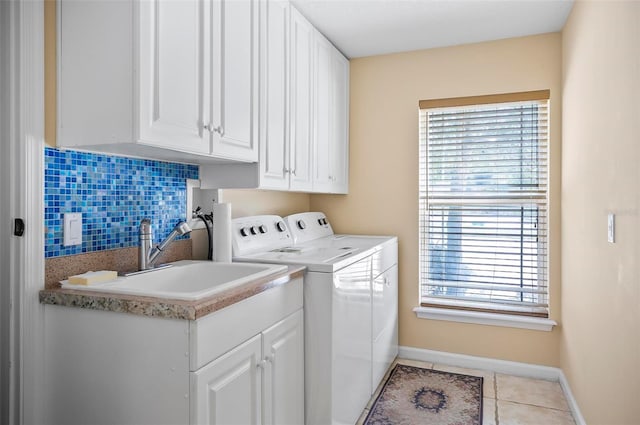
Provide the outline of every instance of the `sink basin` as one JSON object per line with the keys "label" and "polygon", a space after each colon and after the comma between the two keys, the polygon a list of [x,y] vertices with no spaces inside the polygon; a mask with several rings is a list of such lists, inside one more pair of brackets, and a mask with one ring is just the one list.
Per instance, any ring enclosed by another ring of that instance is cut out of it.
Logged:
{"label": "sink basin", "polygon": [[171,267],[154,270],[148,272],[125,277],[120,277],[113,281],[88,286],[82,285],[73,285],[63,282],[63,288],[82,289],[103,292],[131,294],[181,300],[198,300],[257,279],[276,274],[285,271],[287,266],[281,265],[242,263],[220,263],[208,261],[192,261],[186,260],[173,263]]}

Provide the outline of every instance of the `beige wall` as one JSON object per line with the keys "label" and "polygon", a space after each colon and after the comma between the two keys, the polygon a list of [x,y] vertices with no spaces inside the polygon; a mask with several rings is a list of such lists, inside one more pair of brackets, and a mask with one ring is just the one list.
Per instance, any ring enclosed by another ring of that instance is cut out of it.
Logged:
{"label": "beige wall", "polygon": [[309,211],[310,201],[310,195],[305,193],[297,193],[273,191],[241,189],[230,190],[222,190],[222,198],[223,202],[232,203],[232,217],[239,217],[262,214],[271,214],[283,216],[299,212]]}
{"label": "beige wall", "polygon": [[326,211],[336,231],[342,232],[395,234],[399,237],[400,285],[399,320],[401,345],[554,366],[559,366],[558,340],[559,329],[549,332],[533,331],[418,319],[412,309],[418,305],[418,100],[546,89],[551,89],[551,183],[550,252],[551,317],[560,322],[560,243],[559,234],[561,79],[561,38],[559,33],[538,36],[351,60],[350,131],[350,191],[348,196],[312,195],[310,209]]}
{"label": "beige wall", "polygon": [[[588,424],[639,424],[640,417],[640,135],[640,2],[581,2],[576,3],[563,33],[563,98],[562,259],[562,292],[563,330],[560,343],[561,364]],[[616,214],[616,243],[607,243],[607,216],[610,212]]]}
{"label": "beige wall", "polygon": [[[231,190],[227,189],[222,191],[221,198],[223,202],[232,204],[232,218],[252,215],[269,214],[284,216],[299,212],[309,211],[310,201],[310,194],[260,190],[238,189]],[[193,259],[206,259],[208,247],[207,236],[206,230],[195,230],[191,235],[193,247]]]}

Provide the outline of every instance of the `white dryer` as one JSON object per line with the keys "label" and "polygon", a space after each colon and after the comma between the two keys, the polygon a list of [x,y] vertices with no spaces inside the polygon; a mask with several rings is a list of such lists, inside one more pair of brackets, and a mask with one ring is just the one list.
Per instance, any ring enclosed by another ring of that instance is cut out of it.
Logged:
{"label": "white dryer", "polygon": [[324,424],[354,424],[397,354],[397,237],[386,236],[334,235],[326,216],[321,213],[305,213],[288,217],[290,223],[304,221],[304,231],[298,235],[278,216],[269,215],[238,218],[232,221],[234,261],[303,265],[307,267],[304,286],[305,356],[305,416],[307,425]]}

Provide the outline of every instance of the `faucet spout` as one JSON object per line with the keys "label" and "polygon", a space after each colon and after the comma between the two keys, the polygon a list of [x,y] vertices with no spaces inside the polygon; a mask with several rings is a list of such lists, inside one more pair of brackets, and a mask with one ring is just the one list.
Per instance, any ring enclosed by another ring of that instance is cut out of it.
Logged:
{"label": "faucet spout", "polygon": [[180,221],[176,225],[167,238],[154,247],[153,246],[153,236],[151,228],[151,221],[149,218],[145,218],[140,222],[139,235],[139,240],[140,244],[139,251],[139,269],[140,271],[152,269],[156,260],[162,251],[178,236],[190,233],[192,230],[185,221]]}

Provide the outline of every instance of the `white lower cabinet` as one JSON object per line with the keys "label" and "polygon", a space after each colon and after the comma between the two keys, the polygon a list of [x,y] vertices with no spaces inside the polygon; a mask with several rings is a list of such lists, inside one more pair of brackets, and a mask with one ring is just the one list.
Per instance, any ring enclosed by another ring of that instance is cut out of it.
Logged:
{"label": "white lower cabinet", "polygon": [[45,304],[45,379],[41,386],[47,424],[53,425],[81,425],[146,424],[150,425],[201,424],[304,424],[304,378],[303,285],[301,276],[292,281],[269,289],[195,320],[161,318],[125,313]]}
{"label": "white lower cabinet", "polygon": [[263,377],[263,394],[262,401],[263,425],[296,424],[304,424],[304,341],[303,310],[299,311],[262,333],[262,343],[264,360]]}
{"label": "white lower cabinet", "polygon": [[191,386],[195,396],[192,400],[192,424],[302,424],[304,420],[304,357],[303,318],[302,309],[287,318],[228,352],[197,371],[191,374]]}
{"label": "white lower cabinet", "polygon": [[207,365],[198,371],[191,373],[192,389],[195,394],[192,411],[196,416],[191,422],[197,424],[261,424],[261,398],[262,376],[258,367],[262,365],[261,352],[261,336],[258,335]]}

